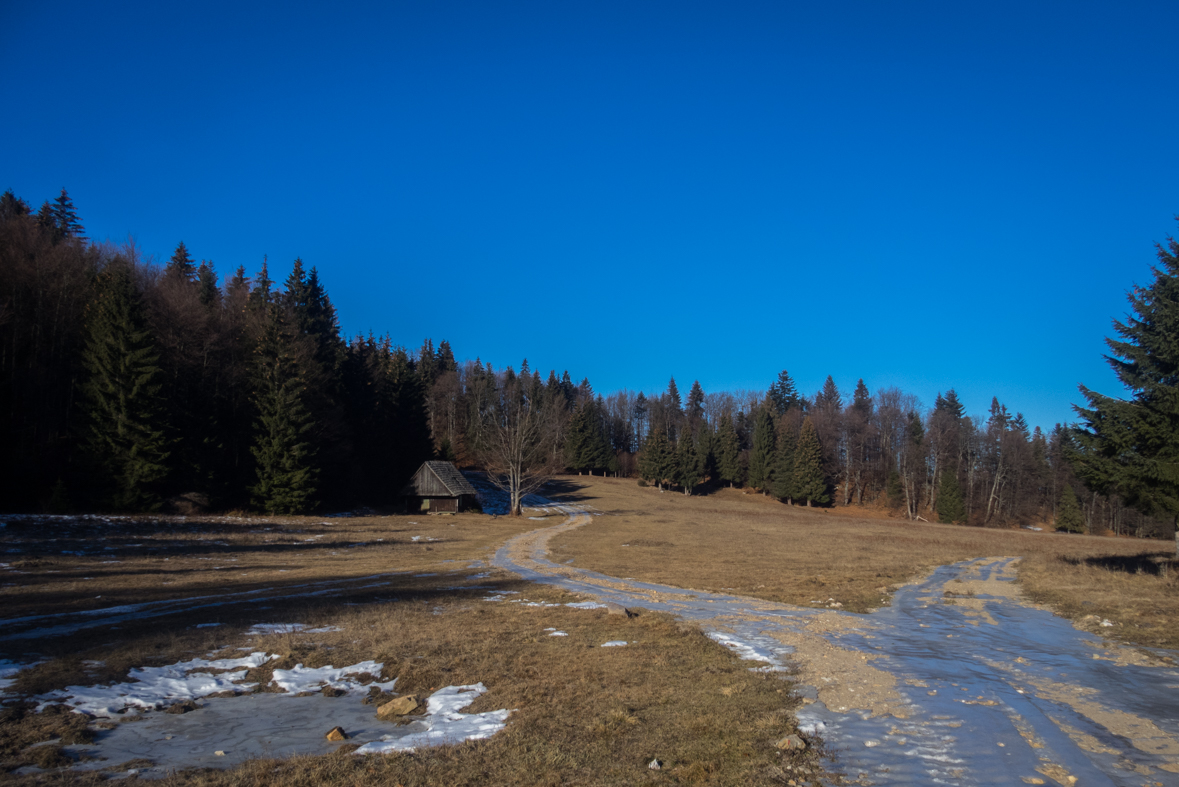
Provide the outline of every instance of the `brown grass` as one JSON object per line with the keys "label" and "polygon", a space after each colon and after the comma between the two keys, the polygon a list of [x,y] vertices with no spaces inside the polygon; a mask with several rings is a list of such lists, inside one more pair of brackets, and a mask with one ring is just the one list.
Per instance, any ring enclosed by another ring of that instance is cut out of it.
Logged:
{"label": "brown grass", "polygon": [[611,575],[703,590],[729,592],[803,606],[839,602],[845,610],[863,612],[885,604],[893,587],[923,576],[937,566],[977,557],[1021,555],[1020,575],[1026,595],[1077,621],[1094,614],[1118,624],[1101,632],[1137,644],[1179,647],[1179,632],[1171,624],[1179,610],[1176,575],[1179,566],[1165,557],[1174,551],[1169,542],[1011,530],[982,529],[855,515],[854,509],[823,510],[789,506],[757,494],[727,489],[692,497],[640,487],[632,480],[579,477],[561,479],[565,499],[593,506],[609,515],[552,540],[552,559]]}
{"label": "brown grass", "polygon": [[[361,757],[336,755],[255,761],[227,771],[189,771],[163,779],[164,784],[236,785],[279,784],[481,785],[488,784],[785,784],[822,779],[819,742],[804,752],[782,754],[772,743],[795,729],[792,709],[798,704],[787,679],[758,673],[692,627],[655,613],[628,619],[593,611],[484,601],[489,591],[515,590],[530,600],[569,601],[575,598],[549,587],[529,585],[506,573],[466,567],[474,559],[485,559],[504,539],[538,523],[470,515],[463,517],[394,517],[342,520],[317,528],[318,519],[218,523],[210,530],[170,520],[105,525],[56,523],[59,537],[117,547],[118,557],[60,555],[59,542],[41,542],[34,527],[7,528],[6,546],[21,549],[23,574],[2,574],[13,610],[33,615],[121,603],[268,588],[269,602],[208,608],[84,631],[72,636],[1,642],[4,658],[49,660],[22,674],[16,688],[27,696],[71,685],[124,680],[130,667],[167,664],[196,656],[237,656],[246,644],[284,657],[246,676],[266,684],[275,666],[339,666],[372,659],[385,663],[384,679],[398,677],[397,692],[425,694],[443,686],[482,682],[490,689],[469,708],[473,712],[507,707],[515,710],[505,730],[486,740],[414,753]],[[26,764],[56,769],[63,761],[59,745],[89,733],[85,718],[58,708],[36,715],[28,701],[0,715],[0,768],[8,771]],[[245,629],[256,621],[339,625],[340,632],[246,636]],[[98,782],[100,775],[53,771],[9,779],[20,783]],[[342,580],[340,596],[306,597],[297,584]],[[205,567],[209,555],[221,566],[232,555],[249,576],[241,578]],[[329,529],[330,544],[298,541]],[[381,546],[347,548],[346,544],[386,537]],[[602,649],[602,641],[628,639],[628,647]],[[379,587],[365,577],[397,571]],[[665,763],[661,772],[646,768],[653,757]],[[547,626],[567,632],[567,637],[548,637]],[[194,628],[209,621],[223,623],[218,628]]]}

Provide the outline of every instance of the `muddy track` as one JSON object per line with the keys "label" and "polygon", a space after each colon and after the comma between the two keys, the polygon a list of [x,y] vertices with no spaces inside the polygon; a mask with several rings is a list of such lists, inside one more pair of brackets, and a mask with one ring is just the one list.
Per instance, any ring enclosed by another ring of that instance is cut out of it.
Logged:
{"label": "muddy track", "polygon": [[566,531],[592,523],[592,515],[578,507],[548,502],[569,516],[561,523],[514,537],[496,552],[493,564],[528,578],[627,606],[666,611],[696,622],[742,656],[795,672],[808,704],[799,715],[803,727],[822,735],[836,755],[833,765],[853,784],[1067,785],[1179,785],[1179,653],[1120,648],[1075,628],[1067,621],[1023,601],[1015,584],[1014,556],[978,559],[939,568],[928,578],[897,590],[891,606],[866,615],[800,608],[743,597],[710,593],[616,578],[547,560],[548,541]]}

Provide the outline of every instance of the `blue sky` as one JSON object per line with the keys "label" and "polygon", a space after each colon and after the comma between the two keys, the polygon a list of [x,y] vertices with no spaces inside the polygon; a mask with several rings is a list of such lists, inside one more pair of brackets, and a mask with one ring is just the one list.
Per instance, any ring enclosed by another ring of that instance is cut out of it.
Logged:
{"label": "blue sky", "polygon": [[695,378],[708,390],[766,387],[783,367],[810,393],[830,374],[847,395],[861,376],[871,389],[896,385],[931,403],[937,392],[956,387],[972,414],[984,413],[992,395],[1044,428],[1071,418],[1078,383],[1116,394],[1118,385],[1101,358],[1111,319],[1125,314],[1125,290],[1150,281],[1155,244],[1175,233],[1179,199],[1177,3],[692,3],[641,3],[191,4],[0,3],[0,65],[3,69],[0,183],[36,205],[67,187],[92,238],[122,241],[132,235],[144,252],[166,260],[180,239],[224,276],[241,264],[254,273],[265,254],[279,279],[296,256],[319,268],[347,332],[382,332],[413,349],[427,336],[450,341],[461,358],[569,371],[605,392],[621,387],[660,391],[673,374],[684,392]]}

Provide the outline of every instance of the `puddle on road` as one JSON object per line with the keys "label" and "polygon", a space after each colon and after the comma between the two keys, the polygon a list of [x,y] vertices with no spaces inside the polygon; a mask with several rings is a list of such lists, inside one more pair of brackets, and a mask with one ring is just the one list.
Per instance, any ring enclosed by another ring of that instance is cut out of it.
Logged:
{"label": "puddle on road", "polygon": [[865,615],[797,608],[758,600],[619,579],[550,562],[545,557],[550,538],[592,520],[576,514],[561,525],[517,536],[497,552],[493,563],[527,578],[628,606],[671,612],[718,634],[742,656],[762,659],[777,669],[794,663],[807,706],[797,714],[804,728],[820,733],[834,753],[836,767],[855,782],[874,785],[928,783],[972,785],[1055,784],[1106,785],[1179,784],[1179,669],[1166,661],[1177,654],[1160,652],[1158,659],[1104,642],[1043,609],[1020,603],[1012,558],[984,558],[942,567],[924,580],[899,589],[890,606]]}

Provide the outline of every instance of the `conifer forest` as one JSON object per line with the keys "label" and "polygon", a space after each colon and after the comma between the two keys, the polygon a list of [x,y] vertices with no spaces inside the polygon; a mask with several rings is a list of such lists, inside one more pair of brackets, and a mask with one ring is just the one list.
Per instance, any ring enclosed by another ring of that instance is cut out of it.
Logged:
{"label": "conifer forest", "polygon": [[1084,389],[1077,424],[1032,429],[1013,404],[995,400],[981,417],[968,413],[951,387],[926,406],[913,394],[893,388],[840,390],[830,376],[816,393],[801,392],[785,369],[762,390],[709,391],[671,379],[665,390],[595,392],[589,380],[528,365],[496,369],[477,358],[481,348],[452,348],[444,338],[407,348],[399,336],[345,336],[316,266],[294,263],[221,272],[181,242],[163,266],[146,262],[135,246],[92,243],[66,190],[37,209],[9,191],[0,198],[0,439],[3,460],[0,506],[7,510],[54,512],[171,510],[186,499],[214,509],[290,513],[397,505],[403,483],[425,459],[440,458],[499,477],[516,474],[516,489],[559,472],[620,475],[673,493],[706,494],[731,486],[797,506],[872,506],[912,519],[997,527],[1021,525],[1144,536],[1170,536],[1179,508],[1179,416],[1175,348],[1179,327],[1179,244],[1160,246],[1155,282],[1130,294],[1135,316],[1115,326],[1110,362],[1132,397],[1118,400]]}

